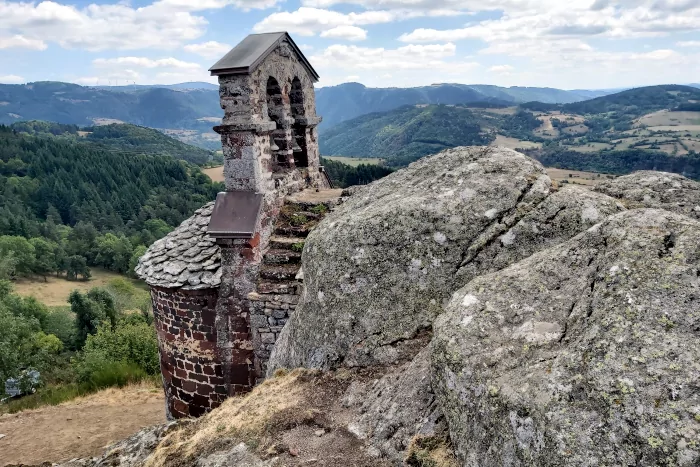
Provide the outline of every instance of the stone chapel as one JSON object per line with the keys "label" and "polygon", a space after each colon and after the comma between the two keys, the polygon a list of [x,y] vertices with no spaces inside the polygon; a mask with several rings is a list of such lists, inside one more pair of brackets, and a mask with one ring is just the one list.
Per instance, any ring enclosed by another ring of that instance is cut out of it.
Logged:
{"label": "stone chapel", "polygon": [[[204,206],[169,235],[153,244],[137,265],[136,273],[150,285],[160,353],[161,368],[169,418],[201,416],[221,404],[227,397],[247,392],[265,376],[267,360],[279,334],[296,304],[303,285],[300,269],[303,240],[314,220],[322,216],[327,207],[303,212],[313,204],[296,203],[289,207],[289,196],[306,191],[316,195],[333,187],[320,164],[316,127],[322,119],[316,115],[314,85],[319,76],[288,34],[282,32],[249,35],[210,69],[213,76],[218,76],[223,120],[214,130],[221,135],[224,158],[225,192],[220,193],[215,201]],[[331,199],[339,193],[328,191]],[[302,212],[290,214],[293,208]]]}

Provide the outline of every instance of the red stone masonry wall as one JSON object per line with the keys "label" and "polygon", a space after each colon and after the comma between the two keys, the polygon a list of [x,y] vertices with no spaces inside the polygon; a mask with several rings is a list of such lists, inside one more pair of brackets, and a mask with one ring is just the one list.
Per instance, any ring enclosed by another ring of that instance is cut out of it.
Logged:
{"label": "red stone masonry wall", "polygon": [[152,287],[151,292],[154,309],[155,324],[159,339],[161,367],[169,417],[180,418],[191,416],[198,417],[219,406],[228,396],[227,386],[223,376],[223,370],[217,356],[216,306],[218,299],[218,289],[212,289],[193,291]]}

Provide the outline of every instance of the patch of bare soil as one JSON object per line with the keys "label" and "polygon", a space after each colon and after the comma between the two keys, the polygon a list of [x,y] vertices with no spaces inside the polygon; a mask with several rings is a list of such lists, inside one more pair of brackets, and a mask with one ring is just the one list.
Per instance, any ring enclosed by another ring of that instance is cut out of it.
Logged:
{"label": "patch of bare soil", "polygon": [[19,464],[37,465],[46,462],[66,461],[75,458],[85,458],[100,455],[106,446],[130,436],[146,427],[166,423],[163,391],[148,384],[120,389],[109,389],[90,396],[53,407],[46,407],[36,410],[0,416],[0,433],[5,435],[0,441],[0,466]]}

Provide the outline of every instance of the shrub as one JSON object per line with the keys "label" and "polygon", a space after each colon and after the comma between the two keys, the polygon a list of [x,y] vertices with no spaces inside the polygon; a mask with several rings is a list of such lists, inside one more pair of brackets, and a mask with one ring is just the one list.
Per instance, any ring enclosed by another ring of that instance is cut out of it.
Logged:
{"label": "shrub", "polygon": [[76,363],[76,370],[81,388],[86,391],[95,391],[106,388],[115,386],[122,387],[132,383],[136,383],[148,378],[147,373],[135,363],[123,361],[114,361],[107,353],[98,351],[91,351],[84,354]]}
{"label": "shrub", "polygon": [[76,290],[71,293],[69,297],[72,312],[76,314],[76,342],[77,348],[82,348],[88,336],[96,333],[98,328],[107,322],[113,326],[116,324],[117,316],[114,299],[108,291],[98,288],[94,288],[85,295]]}
{"label": "shrub", "polygon": [[[159,361],[158,344],[155,331],[151,326],[144,322],[125,322],[113,329],[107,326],[101,326],[95,335],[88,336],[83,353],[83,361],[88,368],[95,362],[121,362],[135,365],[148,374],[154,375],[159,372]],[[82,380],[86,371],[82,371]]]}
{"label": "shrub", "polygon": [[49,313],[46,318],[45,326],[43,328],[46,333],[54,335],[59,338],[66,348],[71,349],[75,349],[75,344],[76,332],[75,328],[76,324],[75,314],[71,312],[69,307],[54,307]]}

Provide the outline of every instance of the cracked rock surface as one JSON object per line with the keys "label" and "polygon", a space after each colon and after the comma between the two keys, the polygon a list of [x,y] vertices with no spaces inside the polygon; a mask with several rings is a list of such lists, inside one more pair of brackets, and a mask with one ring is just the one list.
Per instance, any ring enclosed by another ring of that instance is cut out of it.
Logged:
{"label": "cracked rock surface", "polygon": [[207,234],[208,225],[214,206],[213,201],[197,210],[193,216],[182,223],[179,227],[162,239],[156,241],[140,259],[135,271],[137,275],[151,286],[170,288],[181,288],[187,290],[196,290],[212,288],[217,288],[221,282],[221,252],[214,239]]}
{"label": "cracked rock surface", "polygon": [[700,222],[663,210],[632,210],[614,216],[569,241],[536,254],[504,270],[477,278],[455,294],[443,315],[436,320],[432,348],[433,387],[448,422],[453,443],[464,465],[497,466],[700,465],[700,338]]}
{"label": "cracked rock surface", "polygon": [[640,171],[632,174],[607,181],[597,186],[595,190],[618,199],[629,208],[658,208],[683,214],[696,219],[700,219],[700,183],[686,178],[678,174],[652,171]]}
{"label": "cracked rock surface", "polygon": [[278,340],[270,362],[271,371],[280,367],[330,368],[338,365],[359,366],[390,363],[402,359],[400,343],[414,337],[421,329],[428,329],[452,293],[478,275],[505,267],[543,249],[569,239],[608,216],[625,209],[620,203],[605,195],[571,187],[556,191],[544,168],[537,162],[515,151],[503,148],[463,147],[448,150],[420,161],[364,188],[328,216],[308,237],[304,253],[305,292],[297,309]]}

